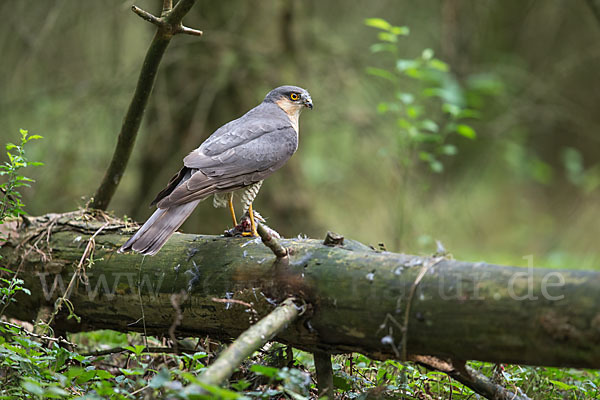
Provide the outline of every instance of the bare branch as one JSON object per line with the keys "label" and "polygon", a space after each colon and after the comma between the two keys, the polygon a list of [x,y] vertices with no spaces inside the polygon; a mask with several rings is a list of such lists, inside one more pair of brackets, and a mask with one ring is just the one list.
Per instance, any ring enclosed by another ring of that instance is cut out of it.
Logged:
{"label": "bare branch", "polygon": [[[3,321],[0,321],[0,325],[13,328],[19,330],[19,334],[26,335],[30,337],[39,339],[44,341],[53,342],[63,345],[71,346],[71,348],[75,348],[78,346],[70,342],[62,337],[52,337],[32,332],[27,330],[22,326],[7,322]],[[3,335],[10,335],[10,333],[3,333]]]}
{"label": "bare branch", "polygon": [[172,10],[173,7],[172,0],[163,0],[162,15],[163,16],[165,15]]}
{"label": "bare branch", "polygon": [[521,391],[518,387],[514,386],[514,392],[494,382],[478,371],[463,364],[458,367],[452,362],[435,357],[427,356],[412,356],[411,360],[420,364],[429,369],[443,372],[479,394],[489,399],[506,400],[530,400],[530,398]]}
{"label": "bare branch", "polygon": [[180,24],[183,18],[189,11],[194,5],[196,0],[180,0],[171,11],[164,17],[165,21],[169,23],[174,26]]}
{"label": "bare branch", "polygon": [[212,365],[201,374],[199,378],[201,382],[211,385],[218,385],[225,381],[244,360],[283,330],[300,315],[300,309],[294,304],[293,299],[287,299],[269,314],[248,329],[243,333],[224,351],[219,356]]}
{"label": "bare branch", "polygon": [[167,24],[160,18],[158,18],[150,13],[134,5],[131,8],[133,12],[139,16],[143,19],[155,25],[161,27],[163,27]]}
{"label": "bare branch", "polygon": [[186,27],[182,25],[180,26],[179,26],[175,32],[176,34],[179,33],[186,34],[194,36],[201,36],[203,35],[203,31],[198,30]]}
{"label": "bare branch", "polygon": [[263,225],[257,221],[256,224],[258,233],[261,238],[262,242],[273,252],[278,259],[283,259],[288,257],[288,250],[283,246],[279,242],[273,235],[271,235]]}
{"label": "bare branch", "polygon": [[[155,354],[159,353],[176,354],[180,354],[185,353],[192,354],[198,352],[194,349],[177,349],[173,347],[146,347],[140,352],[145,353]],[[81,354],[84,356],[101,356],[125,352],[133,353],[132,350],[121,347],[114,348],[94,351]]]}

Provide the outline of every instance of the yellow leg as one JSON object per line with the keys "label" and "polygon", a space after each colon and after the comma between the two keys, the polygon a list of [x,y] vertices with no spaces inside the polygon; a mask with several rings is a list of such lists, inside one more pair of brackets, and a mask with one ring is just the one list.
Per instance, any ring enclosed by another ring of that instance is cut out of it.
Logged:
{"label": "yellow leg", "polygon": [[249,206],[248,211],[248,215],[250,219],[251,227],[251,232],[244,232],[243,231],[242,236],[253,236],[257,237],[259,236],[257,230],[253,212],[252,203]]}
{"label": "yellow leg", "polygon": [[229,198],[229,208],[231,215],[233,223],[233,227],[237,226],[237,220],[235,214],[233,202],[233,193],[230,193]]}
{"label": "yellow leg", "polygon": [[259,236],[257,232],[256,224],[254,218],[252,203],[250,203],[248,211],[250,219],[251,225],[252,236],[258,237]]}

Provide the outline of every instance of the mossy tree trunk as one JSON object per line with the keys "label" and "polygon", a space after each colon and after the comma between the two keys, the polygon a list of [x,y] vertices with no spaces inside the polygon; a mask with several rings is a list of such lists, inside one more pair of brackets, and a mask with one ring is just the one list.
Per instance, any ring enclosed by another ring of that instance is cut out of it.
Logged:
{"label": "mossy tree trunk", "polygon": [[[96,238],[92,265],[87,267],[70,296],[75,312],[81,319],[79,323],[62,311],[54,322],[57,329],[71,331],[110,329],[167,336],[171,326],[179,337],[207,335],[224,339],[236,337],[285,298],[292,296],[305,302],[306,311],[297,321],[275,339],[304,350],[329,353],[359,352],[376,359],[411,358],[415,355],[430,355],[446,358],[537,365],[600,368],[600,273],[591,271],[530,269],[457,261],[439,257],[420,257],[377,251],[348,239],[343,246],[327,246],[314,239],[281,240],[290,251],[288,259],[280,262],[258,239],[176,234],[155,257],[145,257],[133,254],[117,254],[116,250],[128,237],[109,224]],[[53,304],[69,281],[91,234],[103,224],[70,216],[39,217],[19,229],[8,223],[2,229],[11,236],[0,250],[0,254],[14,265],[27,252],[20,274],[33,293],[7,308],[7,315],[24,320],[34,320],[40,306]],[[46,240],[38,240],[39,251],[32,251],[28,244],[16,248],[18,243],[33,243],[51,226],[52,233],[48,238],[48,248],[40,247]]]}

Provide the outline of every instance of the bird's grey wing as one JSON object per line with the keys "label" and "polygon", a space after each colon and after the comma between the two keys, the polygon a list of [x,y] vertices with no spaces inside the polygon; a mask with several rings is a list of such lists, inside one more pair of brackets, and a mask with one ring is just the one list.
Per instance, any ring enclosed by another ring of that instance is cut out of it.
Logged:
{"label": "bird's grey wing", "polygon": [[241,117],[226,124],[217,130],[184,160],[184,164],[189,167],[202,161],[198,159],[194,159],[197,154],[202,154],[213,157],[224,153],[228,150],[244,144],[281,127],[290,125],[289,120],[285,114],[276,104],[263,103],[249,111]]}
{"label": "bird's grey wing", "polygon": [[220,142],[221,152],[214,151],[214,147],[203,148],[203,146],[188,155],[184,160],[185,167],[196,170],[189,179],[183,182],[166,197],[159,202],[158,206],[162,208],[204,198],[214,193],[231,191],[248,186],[265,178],[284,164],[296,150],[298,142],[297,133],[289,123],[272,121],[267,123],[249,125],[248,129],[252,132],[253,139],[230,141],[230,145]]}

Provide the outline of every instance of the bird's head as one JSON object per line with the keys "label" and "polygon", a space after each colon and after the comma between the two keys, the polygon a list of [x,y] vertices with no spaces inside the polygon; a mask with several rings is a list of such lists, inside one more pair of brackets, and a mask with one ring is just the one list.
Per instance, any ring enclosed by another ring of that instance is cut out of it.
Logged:
{"label": "bird's head", "polygon": [[272,102],[276,104],[287,112],[289,113],[296,114],[300,112],[305,107],[312,109],[313,105],[311,97],[308,91],[302,88],[295,86],[281,86],[270,91],[265,98],[265,102]]}

